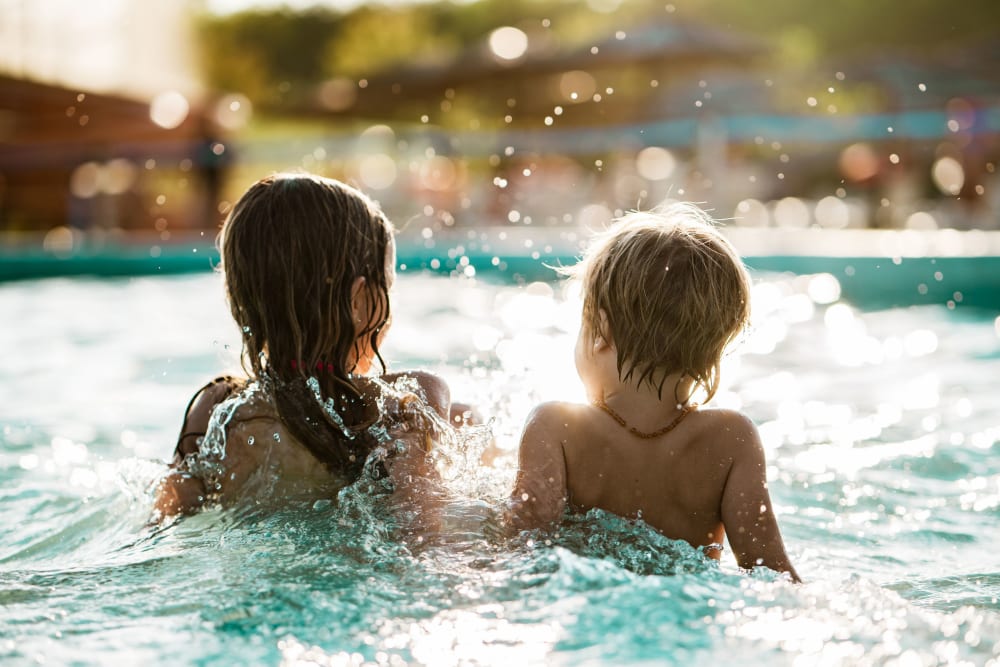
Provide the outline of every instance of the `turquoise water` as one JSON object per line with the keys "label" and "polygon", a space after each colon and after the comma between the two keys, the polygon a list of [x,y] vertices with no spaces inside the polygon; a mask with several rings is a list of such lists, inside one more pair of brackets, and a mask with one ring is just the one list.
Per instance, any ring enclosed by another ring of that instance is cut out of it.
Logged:
{"label": "turquoise water", "polygon": [[456,495],[441,535],[415,534],[362,488],[346,490],[335,503],[307,499],[268,509],[250,504],[226,512],[208,511],[161,530],[149,529],[150,486],[171,453],[181,413],[193,388],[234,363],[236,332],[228,317],[217,275],[126,280],[51,280],[0,285],[0,526],[0,663],[7,664],[291,665],[368,664],[676,664],[723,659],[740,665],[992,664],[1000,648],[1000,327],[995,314],[929,306],[864,313],[838,301],[831,278],[758,278],[753,329],[727,363],[720,404],[742,407],[759,425],[769,454],[771,489],[790,555],[806,583],[797,587],[768,572],[740,575],[728,550],[718,565],[644,527],[601,514],[573,518],[554,535],[526,534],[507,542],[490,531],[490,510],[511,479],[513,447],[525,413],[540,399],[580,399],[571,361],[578,305],[571,290],[551,284],[490,285],[464,280],[405,275],[399,282],[387,352],[394,368],[427,366],[449,379],[455,396],[475,403],[492,422],[501,452],[492,468],[477,469],[457,456],[451,474]]}

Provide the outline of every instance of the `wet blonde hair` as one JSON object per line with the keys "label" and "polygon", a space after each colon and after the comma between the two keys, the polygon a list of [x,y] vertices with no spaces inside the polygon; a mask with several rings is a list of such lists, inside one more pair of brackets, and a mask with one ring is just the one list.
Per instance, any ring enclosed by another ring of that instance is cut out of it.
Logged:
{"label": "wet blonde hair", "polygon": [[[725,348],[742,332],[749,318],[750,279],[734,247],[716,230],[715,223],[701,208],[686,202],[669,203],[649,212],[632,212],[619,219],[593,239],[581,262],[565,272],[582,280],[584,333],[593,340],[597,335],[615,343],[619,378],[639,384],[648,383],[661,395],[668,375],[680,373],[701,386],[710,401],[718,389],[721,361]],[[678,402],[687,402],[692,396],[678,396],[679,386],[673,389]]]}

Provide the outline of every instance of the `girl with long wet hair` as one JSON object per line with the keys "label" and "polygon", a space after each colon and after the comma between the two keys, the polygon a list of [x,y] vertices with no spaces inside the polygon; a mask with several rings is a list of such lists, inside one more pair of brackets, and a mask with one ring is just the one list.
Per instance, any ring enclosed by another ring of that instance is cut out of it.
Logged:
{"label": "girl with long wet hair", "polygon": [[[199,390],[189,403],[170,471],[157,486],[155,507],[160,518],[194,511],[207,503],[229,504],[248,495],[310,493],[347,486],[366,474],[389,479],[390,487],[435,477],[426,453],[435,435],[434,423],[446,423],[451,398],[444,382],[424,372],[387,375],[379,350],[392,321],[389,294],[395,275],[393,228],[376,205],[362,193],[338,181],[305,174],[278,174],[259,180],[238,200],[220,232],[222,267],[231,314],[242,331],[242,362],[246,378],[220,377]],[[382,373],[371,374],[376,361]]]}

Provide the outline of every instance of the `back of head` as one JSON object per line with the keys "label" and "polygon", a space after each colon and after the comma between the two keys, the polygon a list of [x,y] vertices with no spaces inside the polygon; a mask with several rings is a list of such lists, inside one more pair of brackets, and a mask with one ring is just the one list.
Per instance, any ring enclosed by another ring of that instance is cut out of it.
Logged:
{"label": "back of head", "polygon": [[[345,438],[340,419],[349,427],[363,423],[371,406],[364,406],[345,366],[353,347],[358,345],[350,294],[355,279],[362,276],[371,295],[370,327],[362,332],[377,353],[377,331],[389,318],[387,255],[393,229],[377,207],[362,193],[338,181],[305,174],[279,174],[258,181],[238,200],[220,232],[221,254],[231,312],[242,331],[244,365],[249,373],[271,386],[279,416],[288,428],[314,455],[333,469],[358,472],[366,456],[365,445],[356,438]],[[321,408],[309,381],[312,376],[334,401],[340,415],[330,415]]]}
{"label": "back of head", "polygon": [[[650,212],[629,213],[593,240],[582,261],[569,272],[582,278],[584,294],[583,326],[588,334],[606,336],[615,343],[619,373],[624,380],[652,386],[662,395],[665,378],[678,372],[700,384],[709,401],[718,389],[719,371],[724,350],[744,328],[749,317],[750,283],[745,269],[733,246],[717,231],[711,218],[695,205],[687,203],[670,203]],[[674,395],[680,401],[690,399]]]}

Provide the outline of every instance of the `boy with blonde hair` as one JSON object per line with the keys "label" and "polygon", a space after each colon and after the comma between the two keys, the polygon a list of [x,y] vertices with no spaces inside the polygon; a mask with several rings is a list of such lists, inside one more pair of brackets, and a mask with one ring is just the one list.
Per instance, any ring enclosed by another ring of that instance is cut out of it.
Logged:
{"label": "boy with blonde hair", "polygon": [[741,333],[749,318],[750,283],[739,256],[706,214],[694,205],[674,202],[653,212],[628,214],[594,240],[581,262],[565,272],[582,280],[583,319],[575,353],[577,370],[591,404],[548,403],[537,406],[526,421],[519,449],[519,469],[505,517],[513,529],[547,527],[560,519],[566,507],[581,511],[598,508],[629,518],[640,518],[671,539],[683,539],[718,560],[726,533],[739,566],[749,570],[759,564],[799,579],[786,554],[768,493],[765,459],[757,429],[746,416],[731,409],[706,409],[693,402],[698,390],[705,404],[717,393],[723,350]]}

